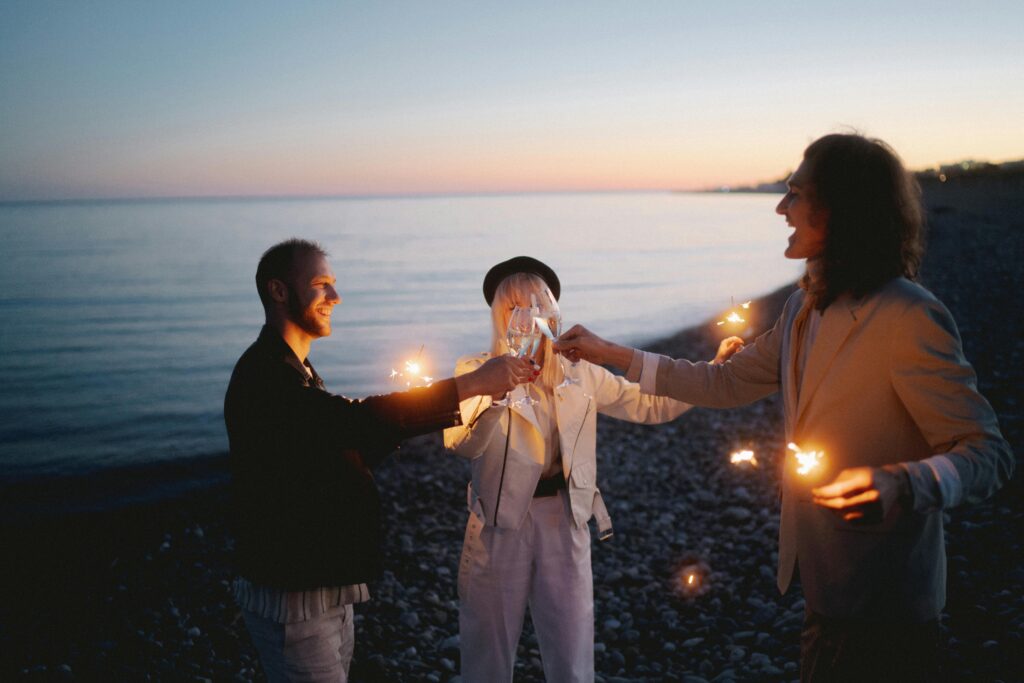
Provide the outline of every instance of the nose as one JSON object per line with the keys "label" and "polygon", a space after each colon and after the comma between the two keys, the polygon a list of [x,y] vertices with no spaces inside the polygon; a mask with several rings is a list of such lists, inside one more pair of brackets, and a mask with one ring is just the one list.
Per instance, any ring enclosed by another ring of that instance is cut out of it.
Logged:
{"label": "nose", "polygon": [[340,304],[342,300],[340,296],[336,290],[333,286],[328,286],[327,295],[327,301],[334,304]]}
{"label": "nose", "polygon": [[787,196],[783,196],[775,208],[775,212],[779,215],[785,215],[788,205],[787,200]]}

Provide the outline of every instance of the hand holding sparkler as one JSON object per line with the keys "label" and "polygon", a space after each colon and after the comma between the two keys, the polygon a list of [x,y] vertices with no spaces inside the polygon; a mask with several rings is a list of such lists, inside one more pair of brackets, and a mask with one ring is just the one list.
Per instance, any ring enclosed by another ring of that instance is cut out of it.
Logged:
{"label": "hand holding sparkler", "polygon": [[743,348],[744,342],[741,337],[734,336],[730,336],[720,342],[716,356],[710,362],[711,364],[718,365],[722,364]]}
{"label": "hand holding sparkler", "polygon": [[823,507],[832,509],[845,521],[863,524],[871,524],[883,521],[896,502],[902,497],[912,495],[905,470],[896,466],[886,466],[881,468],[865,467],[849,468],[842,470],[832,482],[812,490],[814,503]]}

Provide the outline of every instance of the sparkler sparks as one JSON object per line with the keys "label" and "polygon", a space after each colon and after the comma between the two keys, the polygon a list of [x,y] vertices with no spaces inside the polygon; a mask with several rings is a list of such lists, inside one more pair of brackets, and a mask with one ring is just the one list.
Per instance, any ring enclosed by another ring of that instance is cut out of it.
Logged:
{"label": "sparkler sparks", "polygon": [[738,309],[749,310],[751,303],[751,300],[741,304],[737,308],[733,299],[732,302],[732,309],[724,319],[717,322],[716,325],[721,326],[728,323],[733,324],[740,324],[748,322],[743,318]]}
{"label": "sparkler sparks", "polygon": [[799,446],[792,442],[787,445],[789,450],[793,451],[798,465],[796,471],[800,476],[805,476],[820,466],[825,451],[802,451]]}
{"label": "sparkler sparks", "polygon": [[757,467],[759,464],[755,454],[752,450],[739,450],[730,454],[730,462],[735,465],[748,465],[752,467]]}
{"label": "sparkler sparks", "polygon": [[708,567],[702,563],[684,565],[678,572],[676,580],[677,592],[686,597],[693,598],[703,594],[707,592],[708,587],[704,582],[704,578],[708,571]]}
{"label": "sparkler sparks", "polygon": [[434,378],[424,374],[424,370],[420,360],[424,348],[422,345],[415,358],[405,361],[403,365],[404,369],[400,371],[392,368],[389,377],[390,380],[404,383],[406,387],[429,387],[432,383]]}

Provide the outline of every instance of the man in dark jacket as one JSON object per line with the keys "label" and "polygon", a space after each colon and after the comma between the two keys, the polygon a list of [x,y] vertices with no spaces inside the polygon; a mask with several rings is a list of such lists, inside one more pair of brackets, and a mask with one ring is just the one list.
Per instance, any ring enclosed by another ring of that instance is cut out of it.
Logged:
{"label": "man in dark jacket", "polygon": [[312,340],[329,335],[333,307],[341,302],[324,250],[315,243],[294,239],[273,246],[261,258],[255,277],[267,320],[258,338],[237,362],[225,398],[225,418],[229,439],[233,485],[238,577],[234,591],[269,680],[345,681],[354,643],[352,604],[369,599],[366,583],[379,575],[381,568],[379,495],[369,468],[406,438],[460,424],[459,401],[475,395],[498,395],[536,376],[530,362],[508,356],[491,360],[474,373],[433,383],[430,387],[354,401],[328,392],[307,358]]}

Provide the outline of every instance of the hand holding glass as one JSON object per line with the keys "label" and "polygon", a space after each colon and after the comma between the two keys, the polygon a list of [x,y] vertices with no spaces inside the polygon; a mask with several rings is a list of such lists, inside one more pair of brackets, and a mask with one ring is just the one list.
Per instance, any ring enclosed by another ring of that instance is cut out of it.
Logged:
{"label": "hand holding glass", "polygon": [[[539,334],[530,308],[517,307],[512,310],[507,328],[506,339],[510,354],[520,358],[525,356],[535,344],[536,339]],[[512,404],[509,397],[512,392],[508,392],[503,400],[494,401],[495,405],[508,406]]]}

